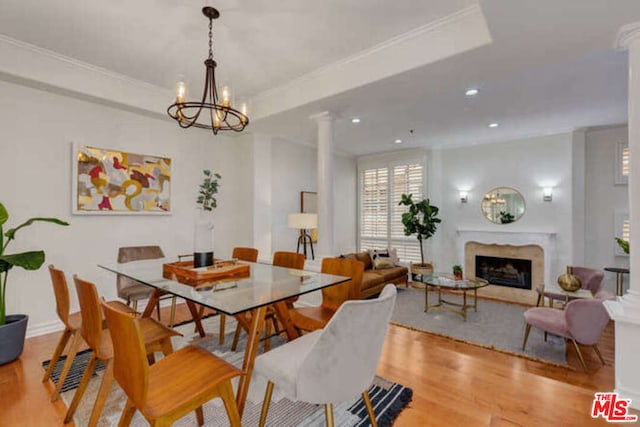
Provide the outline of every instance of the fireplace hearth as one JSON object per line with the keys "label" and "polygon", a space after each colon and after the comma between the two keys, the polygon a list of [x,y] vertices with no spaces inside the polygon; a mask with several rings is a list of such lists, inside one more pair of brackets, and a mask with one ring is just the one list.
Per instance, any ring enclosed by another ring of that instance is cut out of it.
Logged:
{"label": "fireplace hearth", "polygon": [[528,290],[532,289],[532,261],[527,259],[507,258],[475,255],[475,276],[487,280],[490,284]]}

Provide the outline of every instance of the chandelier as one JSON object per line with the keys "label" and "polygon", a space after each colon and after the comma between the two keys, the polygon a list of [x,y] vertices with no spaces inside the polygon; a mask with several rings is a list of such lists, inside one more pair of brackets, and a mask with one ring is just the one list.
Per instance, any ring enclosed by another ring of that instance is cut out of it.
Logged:
{"label": "chandelier", "polygon": [[215,135],[221,130],[232,130],[238,132],[243,131],[249,122],[247,114],[247,104],[243,103],[238,111],[231,106],[231,91],[227,86],[223,86],[221,96],[219,96],[215,79],[215,69],[218,63],[213,59],[212,44],[212,20],[218,18],[220,14],[215,8],[206,6],[202,9],[202,13],[209,19],[209,46],[208,57],[204,62],[206,69],[204,89],[201,101],[185,101],[187,89],[185,83],[181,81],[176,84],[176,98],[174,103],[167,108],[168,115],[177,121],[182,128],[196,127],[212,130]]}

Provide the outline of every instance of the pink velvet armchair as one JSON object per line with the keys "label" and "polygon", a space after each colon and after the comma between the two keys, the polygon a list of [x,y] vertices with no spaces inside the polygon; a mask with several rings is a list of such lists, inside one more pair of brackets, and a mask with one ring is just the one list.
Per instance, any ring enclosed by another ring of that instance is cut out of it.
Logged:
{"label": "pink velvet armchair", "polygon": [[586,364],[578,344],[592,346],[604,366],[605,362],[597,346],[598,340],[609,320],[609,316],[601,299],[577,299],[569,302],[563,310],[549,307],[534,307],[525,311],[524,316],[527,323],[522,348],[524,352],[531,327],[534,326],[545,331],[545,338],[547,332],[560,336],[572,341],[583,369],[587,371]]}
{"label": "pink velvet armchair", "polygon": [[[600,270],[585,267],[575,266],[573,268],[573,274],[579,278],[581,282],[581,288],[589,290],[594,296],[597,294],[600,289],[604,276],[604,272]],[[544,306],[544,299],[545,297],[550,299],[550,306],[552,306],[552,302],[557,300],[563,302],[568,298],[564,295],[551,292],[545,290],[544,286],[539,286],[535,289],[538,293],[538,300],[536,306],[540,305],[541,300]],[[569,297],[570,301],[573,298]]]}

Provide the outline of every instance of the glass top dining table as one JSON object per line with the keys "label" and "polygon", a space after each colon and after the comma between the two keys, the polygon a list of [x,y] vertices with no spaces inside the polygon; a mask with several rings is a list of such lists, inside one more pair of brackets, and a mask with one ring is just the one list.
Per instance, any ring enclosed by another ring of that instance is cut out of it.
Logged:
{"label": "glass top dining table", "polygon": [[308,293],[349,280],[347,277],[286,268],[266,264],[237,261],[237,264],[247,264],[251,268],[248,277],[233,279],[223,279],[208,283],[204,286],[193,286],[163,277],[163,265],[172,261],[168,259],[152,259],[154,260],[134,261],[126,263],[98,264],[101,268],[127,277],[144,284],[162,291],[210,308],[228,315],[234,315]]}
{"label": "glass top dining table", "polygon": [[196,286],[181,283],[163,276],[163,265],[173,261],[168,259],[155,259],[113,264],[98,264],[101,268],[132,279],[155,289],[142,316],[150,316],[161,295],[169,294],[185,299],[201,337],[205,335],[196,305],[205,306],[227,315],[233,315],[248,334],[242,368],[245,375],[240,378],[236,395],[236,399],[240,416],[242,416],[251,379],[253,367],[264,325],[267,307],[271,306],[282,325],[289,340],[294,339],[299,335],[288,313],[289,309],[285,300],[348,281],[349,277],[279,267],[265,264],[240,261],[236,263],[249,265],[248,277],[223,279]]}

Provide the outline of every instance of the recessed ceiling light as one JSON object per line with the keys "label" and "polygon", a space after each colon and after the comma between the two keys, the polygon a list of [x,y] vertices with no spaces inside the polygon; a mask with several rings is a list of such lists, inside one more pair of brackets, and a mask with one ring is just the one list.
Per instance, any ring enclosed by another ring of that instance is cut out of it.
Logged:
{"label": "recessed ceiling light", "polygon": [[402,140],[400,139],[395,139],[394,143],[395,142],[397,144],[401,144],[402,142]]}
{"label": "recessed ceiling light", "polygon": [[487,126],[490,128],[496,128],[500,125],[497,123],[491,123]]}
{"label": "recessed ceiling light", "polygon": [[477,95],[479,92],[479,90],[475,88],[470,88],[465,91],[465,95],[470,97],[473,96]]}
{"label": "recessed ceiling light", "polygon": [[355,124],[361,123],[360,122],[361,120],[357,117],[355,117],[351,119],[351,122]]}

